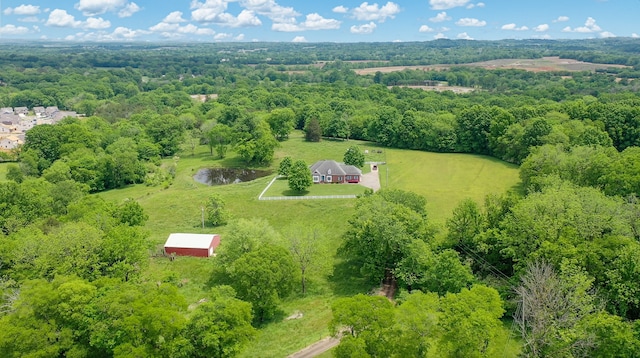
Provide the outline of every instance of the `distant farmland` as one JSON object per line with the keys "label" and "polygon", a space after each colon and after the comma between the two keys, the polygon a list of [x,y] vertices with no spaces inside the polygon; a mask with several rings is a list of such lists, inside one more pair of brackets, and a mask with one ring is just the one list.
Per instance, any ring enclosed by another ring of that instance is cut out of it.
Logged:
{"label": "distant farmland", "polygon": [[624,68],[630,66],[607,64],[598,64],[579,61],[571,59],[564,59],[557,57],[545,57],[538,59],[502,59],[456,65],[443,64],[410,66],[397,66],[377,67],[353,70],[360,75],[366,75],[373,74],[377,72],[388,73],[405,70],[405,69],[429,71],[436,70],[441,70],[456,66],[462,66],[479,67],[487,69],[520,69],[535,72],[564,71],[594,71],[599,69],[614,68]]}

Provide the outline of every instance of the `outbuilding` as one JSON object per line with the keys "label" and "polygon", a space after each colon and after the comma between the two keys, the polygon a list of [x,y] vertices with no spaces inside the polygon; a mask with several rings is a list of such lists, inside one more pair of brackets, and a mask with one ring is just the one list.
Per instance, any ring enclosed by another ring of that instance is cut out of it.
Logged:
{"label": "outbuilding", "polygon": [[185,256],[208,257],[213,256],[216,249],[220,243],[220,235],[214,234],[201,234],[179,233],[172,233],[169,236],[164,245],[165,254],[170,255],[174,254],[178,256]]}

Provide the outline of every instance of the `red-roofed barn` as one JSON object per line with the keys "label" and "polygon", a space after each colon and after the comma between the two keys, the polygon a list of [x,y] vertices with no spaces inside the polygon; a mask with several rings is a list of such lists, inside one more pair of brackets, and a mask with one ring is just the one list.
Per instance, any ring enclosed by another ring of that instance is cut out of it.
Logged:
{"label": "red-roofed barn", "polygon": [[166,254],[169,255],[174,254],[180,256],[185,256],[208,257],[213,256],[215,250],[220,243],[220,235],[214,234],[199,234],[177,233],[172,233],[165,242],[164,249]]}

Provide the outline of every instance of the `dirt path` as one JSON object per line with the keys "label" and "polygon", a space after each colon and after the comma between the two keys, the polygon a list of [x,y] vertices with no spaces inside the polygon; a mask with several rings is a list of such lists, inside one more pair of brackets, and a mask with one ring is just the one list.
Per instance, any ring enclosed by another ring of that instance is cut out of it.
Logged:
{"label": "dirt path", "polygon": [[[380,181],[378,172],[380,167],[378,164],[370,164],[371,168],[370,172],[362,175],[361,179],[360,184],[366,187],[373,189],[374,191],[378,191],[380,188]],[[375,171],[374,169],[375,166]]]}
{"label": "dirt path", "polygon": [[336,346],[340,343],[339,339],[331,337],[327,337],[322,340],[315,343],[293,354],[288,356],[287,358],[310,358],[315,357],[323,353]]}

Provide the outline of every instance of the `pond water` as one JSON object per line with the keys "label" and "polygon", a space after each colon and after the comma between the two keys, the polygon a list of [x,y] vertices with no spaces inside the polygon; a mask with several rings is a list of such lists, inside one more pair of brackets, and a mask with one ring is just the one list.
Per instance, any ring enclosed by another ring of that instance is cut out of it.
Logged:
{"label": "pond water", "polygon": [[270,175],[272,171],[264,170],[243,169],[235,168],[202,168],[194,176],[194,178],[197,182],[209,185],[223,185],[244,182],[250,181],[259,178]]}

